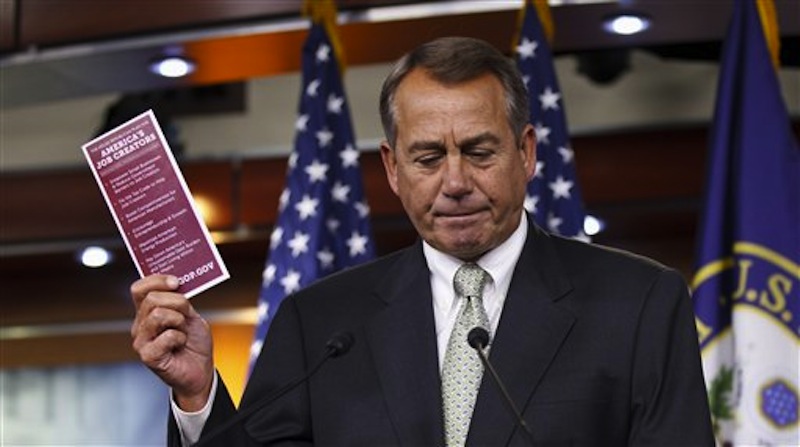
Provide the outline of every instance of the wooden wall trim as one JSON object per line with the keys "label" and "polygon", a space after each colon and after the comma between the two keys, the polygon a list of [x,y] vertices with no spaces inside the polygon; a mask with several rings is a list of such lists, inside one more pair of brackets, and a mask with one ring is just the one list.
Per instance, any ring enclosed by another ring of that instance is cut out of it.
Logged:
{"label": "wooden wall trim", "polygon": [[18,4],[19,0],[4,0],[0,2],[0,52],[10,51],[17,47],[17,35],[18,31],[17,16],[19,6]]}

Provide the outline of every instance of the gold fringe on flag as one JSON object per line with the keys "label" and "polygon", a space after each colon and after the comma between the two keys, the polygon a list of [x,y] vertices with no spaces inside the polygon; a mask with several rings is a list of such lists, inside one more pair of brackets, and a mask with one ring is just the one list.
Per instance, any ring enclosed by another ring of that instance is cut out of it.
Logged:
{"label": "gold fringe on flag", "polygon": [[337,9],[334,0],[304,0],[302,12],[304,17],[310,17],[313,22],[322,25],[325,29],[332,46],[340,67],[341,72],[345,72],[346,63],[344,51],[338,34],[337,13]]}
{"label": "gold fringe on flag", "polygon": [[525,0],[518,14],[516,32],[512,42],[512,54],[516,51],[516,47],[518,43],[520,36],[524,19],[526,7],[529,3],[533,4],[547,40],[551,47],[553,43],[555,30],[550,7],[547,0]]}
{"label": "gold fringe on flag", "polygon": [[757,5],[766,42],[772,59],[773,65],[776,70],[780,68],[780,41],[779,28],[777,22],[777,16],[775,6],[773,0],[754,0]]}

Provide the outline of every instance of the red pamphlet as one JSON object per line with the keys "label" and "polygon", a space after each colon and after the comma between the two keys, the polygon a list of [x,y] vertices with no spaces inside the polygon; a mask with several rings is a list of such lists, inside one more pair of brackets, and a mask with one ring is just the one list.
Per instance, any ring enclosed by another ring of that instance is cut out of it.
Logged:
{"label": "red pamphlet", "polygon": [[86,158],[131,256],[141,276],[158,273],[174,275],[180,279],[179,291],[189,298],[229,278],[227,269],[196,206],[180,170],[152,111],[148,111],[81,146]]}

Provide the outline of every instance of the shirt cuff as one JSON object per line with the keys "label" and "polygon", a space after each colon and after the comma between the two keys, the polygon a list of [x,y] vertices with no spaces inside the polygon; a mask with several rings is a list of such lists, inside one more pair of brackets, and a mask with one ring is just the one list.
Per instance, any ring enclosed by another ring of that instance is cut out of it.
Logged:
{"label": "shirt cuff", "polygon": [[210,415],[211,410],[215,398],[218,382],[218,376],[215,370],[209,398],[205,405],[201,410],[194,412],[187,412],[180,409],[175,400],[171,389],[170,392],[170,399],[172,411],[181,437],[182,445],[187,446],[195,444],[199,439],[202,433],[203,428]]}

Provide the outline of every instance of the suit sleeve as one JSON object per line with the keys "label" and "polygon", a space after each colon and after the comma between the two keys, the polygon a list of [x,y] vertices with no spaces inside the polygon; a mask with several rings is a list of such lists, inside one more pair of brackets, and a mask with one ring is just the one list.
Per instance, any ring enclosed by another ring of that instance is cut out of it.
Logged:
{"label": "suit sleeve", "polygon": [[634,446],[713,446],[714,442],[698,344],[689,290],[681,276],[673,271],[662,271],[656,278],[645,299],[638,324],[634,355],[632,394],[632,415],[629,445]]}
{"label": "suit sleeve", "polygon": [[[238,446],[312,446],[307,390],[304,384],[259,411],[257,411],[243,423],[239,423],[213,437],[207,446],[223,447]],[[304,352],[296,309],[291,299],[285,299],[272,322],[260,356],[252,371],[240,405],[243,410],[286,384],[304,375],[306,368]],[[237,414],[237,410],[221,377],[219,383],[209,418],[204,426],[200,441]],[[168,446],[173,447],[181,446],[180,433],[171,414],[168,429]]]}
{"label": "suit sleeve", "polygon": [[[263,397],[305,375],[309,367],[301,323],[294,297],[289,297],[284,300],[271,324],[260,355],[254,366],[242,399],[241,408],[245,409]],[[301,384],[290,392],[257,412],[246,422],[247,434],[257,441],[257,445],[282,446],[308,446],[313,444],[308,389],[308,381]]]}

